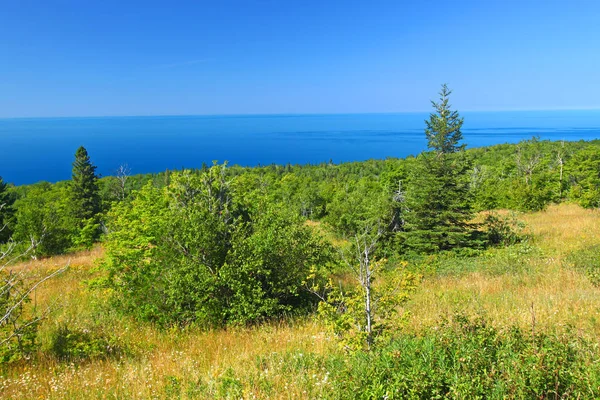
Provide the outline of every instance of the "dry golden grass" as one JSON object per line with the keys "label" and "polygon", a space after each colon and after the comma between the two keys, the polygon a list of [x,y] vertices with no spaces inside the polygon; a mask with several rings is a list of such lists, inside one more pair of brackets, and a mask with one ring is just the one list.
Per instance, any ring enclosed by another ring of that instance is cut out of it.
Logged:
{"label": "dry golden grass", "polygon": [[343,247],[348,245],[348,241],[340,238],[333,234],[331,230],[327,229],[327,225],[324,225],[321,221],[307,220],[305,223],[305,225],[311,228],[315,232],[320,235],[327,240],[332,244],[337,247]]}
{"label": "dry golden grass", "polygon": [[50,281],[38,287],[32,295],[35,302],[41,305],[47,304],[64,303],[70,300],[69,294],[82,289],[83,279],[90,279],[93,275],[90,271],[97,261],[104,253],[103,248],[97,244],[93,249],[72,254],[50,257],[37,260],[33,259],[10,266],[9,269],[23,273],[25,278],[32,282],[34,282],[55,271],[68,266],[67,270]]}
{"label": "dry golden grass", "polygon": [[537,244],[544,249],[549,251],[551,255],[560,256],[564,256],[567,252],[600,243],[600,213],[596,210],[586,210],[574,204],[564,204],[550,207],[543,212],[522,215],[522,219],[528,224],[530,232],[534,235]]}
{"label": "dry golden grass", "polygon": [[[48,271],[59,267],[71,260],[70,270],[38,290],[36,296],[39,303],[57,302],[58,310],[41,328],[40,337],[46,344],[53,329],[61,322],[84,328],[98,326],[116,335],[121,342],[133,346],[132,355],[117,359],[97,360],[74,364],[60,362],[43,352],[36,360],[8,367],[0,377],[0,397],[28,399],[38,398],[61,399],[96,398],[172,398],[177,391],[184,398],[204,398],[207,393],[218,394],[224,385],[235,385],[235,380],[227,381],[232,374],[250,384],[237,397],[287,399],[320,397],[320,382],[325,382],[324,370],[316,363],[284,362],[285,357],[311,357],[330,354],[338,350],[319,323],[310,321],[269,324],[254,328],[209,331],[193,330],[164,332],[147,325],[140,325],[117,315],[106,315],[106,299],[102,291],[89,291],[82,282],[95,275],[89,270],[103,251],[98,247],[90,252],[21,264],[18,268],[34,271]],[[596,316],[600,307],[600,291],[591,285],[584,275],[563,266],[562,260],[569,251],[600,243],[600,214],[571,205],[552,206],[544,212],[521,215],[533,237],[533,245],[541,250],[515,258],[516,262],[527,264],[503,273],[490,273],[483,271],[427,278],[419,287],[406,307],[412,314],[410,325],[415,330],[434,325],[443,317],[459,311],[471,314],[484,314],[497,326],[516,324],[529,327],[532,319],[531,305],[535,310],[536,330],[571,324],[586,334],[600,338],[600,325]],[[315,229],[322,229],[318,224],[308,223]],[[493,262],[495,255],[493,250],[489,256]]]}
{"label": "dry golden grass", "polygon": [[[103,291],[89,289],[84,282],[98,274],[92,268],[103,252],[99,246],[91,251],[78,254],[24,262],[13,267],[36,277],[70,264],[68,270],[37,290],[34,296],[37,305],[52,304],[56,310],[40,329],[40,338],[46,345],[53,330],[61,324],[67,324],[72,328],[90,328],[94,326],[113,333],[120,342],[131,346],[131,356],[72,364],[64,363],[42,352],[35,361],[13,365],[0,376],[0,398],[16,398],[27,399],[40,398],[57,399],[98,398],[170,398],[168,388],[174,381],[182,389],[181,398],[198,398],[197,394],[185,394],[201,387],[208,392],[217,392],[231,371],[235,376],[256,380],[257,384],[244,393],[244,398],[311,398],[304,388],[291,382],[304,379],[302,370],[297,376],[276,372],[277,365],[269,365],[278,359],[277,355],[292,354],[324,354],[334,350],[335,344],[326,336],[318,323],[309,320],[267,324],[257,327],[207,331],[197,329],[164,331],[117,316],[98,316],[96,311],[108,308]],[[262,369],[257,357],[270,357]]]}
{"label": "dry golden grass", "polygon": [[416,329],[437,323],[441,317],[446,317],[458,312],[483,315],[499,326],[515,324],[525,327],[531,325],[533,313],[538,328],[570,325],[600,339],[600,322],[597,317],[600,306],[600,290],[592,285],[582,273],[564,267],[562,261],[569,252],[600,243],[600,215],[597,211],[585,210],[575,205],[565,204],[549,207],[546,211],[520,215],[527,225],[527,231],[533,235],[533,243],[542,250],[539,254],[520,258],[515,261],[526,265],[515,265],[515,272],[497,275],[475,272],[464,275],[435,277],[425,280],[412,298],[407,308],[412,313],[411,326]]}
{"label": "dry golden grass", "polygon": [[52,271],[63,267],[68,264],[71,268],[80,269],[88,269],[94,265],[95,261],[103,255],[103,250],[101,246],[97,245],[93,249],[72,254],[49,257],[38,260],[32,259],[28,261],[19,263],[9,268],[18,271]]}
{"label": "dry golden grass", "polygon": [[[331,344],[320,331],[320,327],[312,323],[304,323],[297,326],[271,325],[250,329],[223,330],[211,332],[173,332],[161,333],[149,328],[127,333],[129,340],[137,340],[145,349],[136,356],[121,360],[91,361],[81,365],[63,364],[50,359],[43,359],[34,366],[26,364],[12,370],[0,385],[1,392],[5,398],[51,398],[55,399],[74,398],[168,398],[168,385],[175,381],[183,388],[182,398],[196,397],[185,393],[203,385],[209,387],[208,391],[217,391],[229,369],[237,377],[256,377],[258,382],[244,393],[244,398],[271,398],[275,394],[281,398],[308,398],[301,387],[293,384],[294,380],[301,380],[302,376],[287,375],[271,371],[272,365],[266,363],[262,369],[256,359],[260,356],[270,356],[292,352],[300,356],[304,354],[321,354],[330,350]],[[261,377],[269,380],[268,391],[259,384]]]}

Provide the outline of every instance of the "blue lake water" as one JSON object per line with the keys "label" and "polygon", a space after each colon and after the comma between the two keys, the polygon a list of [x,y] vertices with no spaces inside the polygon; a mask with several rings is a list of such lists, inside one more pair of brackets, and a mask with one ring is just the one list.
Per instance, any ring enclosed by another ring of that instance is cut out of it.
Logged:
{"label": "blue lake water", "polygon": [[[418,153],[426,148],[424,133],[424,120],[428,117],[428,113],[399,113],[395,114],[204,116],[129,117],[39,118],[0,119],[0,175],[6,181],[18,184],[69,179],[75,151],[81,144],[87,148],[93,162],[102,176],[111,175],[122,164],[128,164],[133,173],[157,172],[185,167],[200,167],[203,161],[209,164],[215,160],[250,166],[270,164],[295,164],[316,163],[332,160],[336,162],[365,160],[372,158],[401,157]],[[465,123],[463,127],[464,142],[470,147],[516,142],[536,136],[553,140],[588,140],[600,138],[600,110],[571,111],[464,112]]]}

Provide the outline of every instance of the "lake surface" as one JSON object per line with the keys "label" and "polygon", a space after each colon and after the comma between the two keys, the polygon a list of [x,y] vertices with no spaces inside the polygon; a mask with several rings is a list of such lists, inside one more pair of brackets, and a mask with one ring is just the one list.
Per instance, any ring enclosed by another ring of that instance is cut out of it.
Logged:
{"label": "lake surface", "polygon": [[[204,116],[54,118],[0,119],[0,174],[7,182],[26,184],[44,180],[52,182],[69,178],[75,151],[81,144],[87,148],[93,162],[102,176],[111,175],[122,164],[128,164],[133,173],[157,172],[185,167],[200,167],[203,161],[209,164],[214,160],[249,166],[272,164],[294,164],[317,163],[332,160],[336,163],[374,158],[399,157],[417,154],[426,148],[424,128],[428,113],[399,113],[395,114]],[[586,111],[467,112],[460,114],[466,119],[463,128],[464,142],[470,147],[516,142],[538,135],[541,139],[562,140],[588,140],[600,138],[600,110]]]}

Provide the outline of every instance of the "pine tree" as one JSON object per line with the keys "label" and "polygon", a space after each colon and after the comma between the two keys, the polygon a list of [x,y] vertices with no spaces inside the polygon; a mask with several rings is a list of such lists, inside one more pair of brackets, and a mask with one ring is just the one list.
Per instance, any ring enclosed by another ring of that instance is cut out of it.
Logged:
{"label": "pine tree", "polygon": [[439,159],[445,155],[463,151],[465,148],[465,144],[458,144],[462,139],[461,129],[464,121],[460,116],[458,112],[450,109],[449,97],[452,92],[448,88],[444,83],[440,92],[440,102],[431,101],[433,107],[435,112],[430,114],[430,119],[425,121],[426,125],[425,133],[428,141],[428,148],[434,151]]}
{"label": "pine tree", "polygon": [[82,146],[77,149],[75,156],[75,160],[73,164],[71,188],[71,192],[73,203],[73,212],[75,217],[79,222],[81,227],[97,215],[100,210],[100,200],[98,184],[98,178],[95,172],[96,168],[91,162],[87,150]]}
{"label": "pine tree", "polygon": [[406,217],[406,244],[415,250],[429,253],[468,245],[472,230],[469,220],[472,218],[471,195],[469,188],[469,174],[470,165],[464,150],[466,145],[459,143],[462,139],[461,129],[463,122],[457,111],[452,111],[449,102],[450,91],[444,83],[441,90],[439,103],[432,101],[434,111],[426,122],[425,133],[430,151],[421,154],[412,172],[406,197],[408,211]]}

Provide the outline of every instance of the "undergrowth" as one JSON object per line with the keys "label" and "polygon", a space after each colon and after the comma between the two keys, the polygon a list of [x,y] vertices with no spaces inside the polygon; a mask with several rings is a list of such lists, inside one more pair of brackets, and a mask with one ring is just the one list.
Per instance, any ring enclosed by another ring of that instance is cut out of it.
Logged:
{"label": "undergrowth", "polygon": [[566,266],[580,270],[586,274],[593,285],[600,286],[600,245],[594,245],[592,246],[570,252],[566,258]]}
{"label": "undergrowth", "polygon": [[370,352],[320,355],[295,352],[275,353],[255,358],[254,374],[235,374],[231,369],[213,383],[205,382],[198,387],[202,396],[208,398],[234,398],[257,392],[269,398],[273,391],[269,383],[275,374],[297,380],[293,384],[301,385],[307,398],[344,399],[434,399],[449,398],[490,399],[521,398],[597,398],[600,394],[600,378],[599,353],[596,345],[570,330],[538,333],[533,325],[531,332],[514,326],[498,330],[481,317],[469,318],[463,315],[457,315],[420,334],[398,334],[386,344]]}

